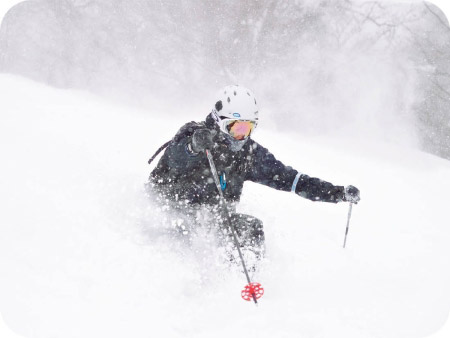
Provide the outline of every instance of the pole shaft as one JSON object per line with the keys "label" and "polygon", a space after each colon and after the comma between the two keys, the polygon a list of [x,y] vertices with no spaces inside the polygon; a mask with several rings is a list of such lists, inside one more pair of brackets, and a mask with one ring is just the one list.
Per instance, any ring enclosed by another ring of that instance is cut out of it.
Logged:
{"label": "pole shaft", "polygon": [[349,225],[352,211],[352,207],[353,203],[349,203],[349,207],[348,214],[347,222],[345,235],[343,247],[344,249],[346,246],[346,242],[349,229]]}
{"label": "pole shaft", "polygon": [[[224,198],[218,174],[210,151],[206,148],[205,152],[207,156],[210,166],[215,183],[219,193],[220,199],[220,203],[223,209],[223,211],[226,215],[227,220],[229,229],[232,234],[234,242],[236,247],[242,264],[246,278],[248,283],[251,284],[251,280],[248,273],[240,248],[240,245],[236,234],[236,230],[233,223],[227,206]],[[257,304],[256,295],[252,294],[253,299],[256,305]]]}

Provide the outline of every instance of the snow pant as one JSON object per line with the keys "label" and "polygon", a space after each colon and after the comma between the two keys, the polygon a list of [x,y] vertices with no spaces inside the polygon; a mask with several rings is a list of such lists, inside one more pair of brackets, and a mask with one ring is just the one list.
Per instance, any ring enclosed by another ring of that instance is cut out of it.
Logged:
{"label": "snow pant", "polygon": [[[242,249],[251,251],[256,255],[258,259],[262,257],[264,253],[264,240],[265,240],[262,221],[255,217],[249,215],[238,213],[232,213],[230,218],[236,232],[239,244]],[[217,221],[217,225],[221,231],[219,233],[219,239],[222,245],[226,245],[232,243],[234,246],[234,239],[229,228],[228,219],[227,217],[220,217]]]}
{"label": "snow pant", "polygon": [[[219,205],[192,205],[187,203],[171,201],[158,194],[151,193],[150,197],[164,212],[164,222],[168,228],[171,234],[180,239],[188,245],[199,231],[205,231],[214,234],[217,244],[225,248],[230,255],[236,258],[237,251],[231,254],[231,252],[236,250],[228,219]],[[239,244],[244,256],[250,252],[258,260],[264,256],[265,247],[264,240],[263,222],[257,218],[252,216],[235,212],[235,204],[229,204],[227,207],[231,216],[230,218],[236,232]]]}

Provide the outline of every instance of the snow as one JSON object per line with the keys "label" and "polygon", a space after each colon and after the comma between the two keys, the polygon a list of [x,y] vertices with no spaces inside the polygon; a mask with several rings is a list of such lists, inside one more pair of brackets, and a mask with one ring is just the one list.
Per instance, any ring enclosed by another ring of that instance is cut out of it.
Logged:
{"label": "snow", "polygon": [[[450,184],[450,162],[412,149],[390,144],[355,142],[351,139],[313,138],[294,133],[281,135],[270,131],[263,118],[255,136],[256,140],[271,150],[278,158],[303,172],[343,185],[352,184],[361,189],[362,202],[353,208],[346,250],[342,249],[348,208],[346,204],[314,203],[296,196],[251,183],[245,185],[240,210],[264,220],[268,255],[254,279],[263,285],[265,293],[258,307],[239,298],[246,280],[238,268],[228,266],[220,261],[217,250],[200,238],[192,251],[160,234],[158,216],[142,192],[150,169],[146,160],[186,122],[172,114],[169,101],[165,110],[145,111],[118,105],[84,92],[54,89],[19,77],[0,74],[2,105],[0,132],[1,155],[0,180],[1,187],[0,240],[0,312],[11,330],[26,337],[231,337],[424,337],[437,331],[446,321],[450,307],[450,292],[448,211]],[[206,113],[192,114],[188,120],[201,120]]]}

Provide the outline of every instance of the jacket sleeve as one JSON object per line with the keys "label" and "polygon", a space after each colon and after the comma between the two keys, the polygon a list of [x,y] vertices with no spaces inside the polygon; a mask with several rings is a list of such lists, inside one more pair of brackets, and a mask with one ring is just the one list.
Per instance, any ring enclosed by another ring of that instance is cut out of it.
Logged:
{"label": "jacket sleeve", "polygon": [[317,201],[337,203],[344,200],[344,186],[336,186],[328,182],[322,180],[318,178],[311,177],[307,175],[299,173],[297,178],[295,179],[299,181],[293,183],[295,193],[302,197],[306,198],[313,201]]}
{"label": "jacket sleeve", "polygon": [[274,188],[278,190],[294,192],[300,196],[308,199],[312,201],[320,201],[337,203],[343,199],[344,191],[344,186],[335,186],[328,182],[301,173],[289,166],[285,166],[282,162],[278,161],[267,149],[254,142],[252,146],[253,148],[253,164],[247,178],[248,180]]}
{"label": "jacket sleeve", "polygon": [[285,166],[282,162],[278,161],[268,150],[257,143],[253,141],[250,146],[252,150],[252,163],[246,179],[258,183],[283,191],[291,191],[292,184],[298,172],[289,166]]}

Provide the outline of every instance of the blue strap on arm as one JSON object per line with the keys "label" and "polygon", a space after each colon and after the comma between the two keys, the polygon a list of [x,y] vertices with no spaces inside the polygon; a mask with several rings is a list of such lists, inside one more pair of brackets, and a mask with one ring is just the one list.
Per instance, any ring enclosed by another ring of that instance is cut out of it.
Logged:
{"label": "blue strap on arm", "polygon": [[299,179],[302,174],[300,172],[298,173],[297,174],[294,180],[292,185],[291,192],[294,192],[295,194],[297,184],[299,180]]}

